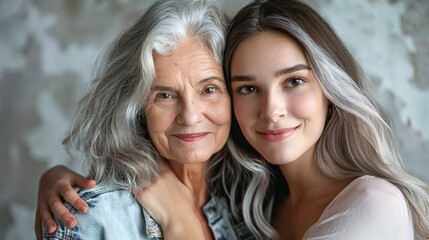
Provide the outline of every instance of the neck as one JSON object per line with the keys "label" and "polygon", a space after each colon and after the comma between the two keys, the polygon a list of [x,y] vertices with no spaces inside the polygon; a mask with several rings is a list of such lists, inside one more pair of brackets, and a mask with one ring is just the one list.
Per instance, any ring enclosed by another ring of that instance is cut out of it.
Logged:
{"label": "neck", "polygon": [[322,174],[320,170],[316,167],[315,162],[315,152],[313,148],[299,158],[292,162],[285,164],[279,166],[288,185],[289,189],[289,198],[292,204],[298,203],[306,199],[310,199],[319,197],[326,194],[326,186],[330,186],[334,181]]}
{"label": "neck", "polygon": [[202,163],[184,164],[173,161],[170,161],[169,165],[178,178],[190,189],[193,195],[195,204],[198,209],[201,209],[203,205],[207,202],[207,194],[206,173],[207,163]]}

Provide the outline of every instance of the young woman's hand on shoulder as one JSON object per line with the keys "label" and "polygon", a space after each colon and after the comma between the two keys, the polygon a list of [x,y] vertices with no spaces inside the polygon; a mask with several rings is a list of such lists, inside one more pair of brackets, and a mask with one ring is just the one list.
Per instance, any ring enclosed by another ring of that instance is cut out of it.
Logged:
{"label": "young woman's hand on shoulder", "polygon": [[41,177],[39,183],[36,214],[35,219],[35,231],[37,239],[41,239],[41,232],[42,234],[41,223],[45,226],[49,233],[52,233],[58,228],[53,218],[54,214],[65,226],[73,227],[78,223],[76,217],[72,215],[63,203],[62,199],[69,203],[81,213],[86,213],[88,210],[88,206],[85,201],[81,199],[73,187],[90,188],[95,187],[95,181],[84,177],[72,171],[64,166],[56,166],[47,170]]}

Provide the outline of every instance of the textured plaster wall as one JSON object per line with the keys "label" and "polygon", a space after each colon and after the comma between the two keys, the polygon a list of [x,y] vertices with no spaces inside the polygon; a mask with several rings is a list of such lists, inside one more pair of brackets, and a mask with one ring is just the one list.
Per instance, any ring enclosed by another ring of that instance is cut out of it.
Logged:
{"label": "textured plaster wall", "polygon": [[[38,180],[44,169],[57,164],[64,164],[78,170],[79,163],[71,162],[60,143],[71,122],[76,104],[90,76],[95,59],[103,49],[125,26],[129,26],[152,1],[124,0],[112,1],[84,0],[1,0],[0,5],[0,187],[0,239],[33,239],[33,220]],[[429,0],[314,0],[310,2],[316,6],[340,34],[374,82],[374,90],[380,102],[388,111],[392,118],[393,128],[398,137],[404,162],[411,173],[429,183],[429,125],[425,123],[429,118],[429,21]],[[224,0],[223,3],[232,14],[247,1],[231,1]]]}

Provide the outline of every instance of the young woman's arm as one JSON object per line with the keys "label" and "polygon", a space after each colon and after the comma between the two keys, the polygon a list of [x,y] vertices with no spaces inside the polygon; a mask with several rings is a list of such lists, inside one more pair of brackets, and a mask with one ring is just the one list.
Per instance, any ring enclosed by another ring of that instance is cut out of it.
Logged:
{"label": "young woman's arm", "polygon": [[95,181],[91,179],[88,179],[72,171],[64,166],[56,166],[47,170],[41,177],[39,183],[36,214],[35,219],[35,231],[37,239],[41,239],[41,224],[44,224],[49,233],[53,233],[56,230],[57,226],[53,218],[53,214],[64,224],[69,227],[74,227],[77,223],[76,217],[72,215],[63,204],[62,198],[80,212],[85,214],[88,210],[88,206],[84,200],[83,201],[72,187],[91,188],[95,186]]}

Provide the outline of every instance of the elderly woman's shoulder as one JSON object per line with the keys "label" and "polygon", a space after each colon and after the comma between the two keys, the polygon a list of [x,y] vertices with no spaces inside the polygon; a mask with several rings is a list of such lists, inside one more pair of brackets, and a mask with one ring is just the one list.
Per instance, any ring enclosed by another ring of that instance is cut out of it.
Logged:
{"label": "elderly woman's shoulder", "polygon": [[106,200],[112,197],[114,198],[119,197],[127,198],[131,196],[132,198],[132,194],[128,191],[118,186],[108,182],[99,182],[95,187],[86,189],[80,188],[76,188],[77,192],[81,198],[85,201],[92,201],[96,199],[104,199]]}
{"label": "elderly woman's shoulder", "polygon": [[89,207],[89,211],[85,214],[81,214],[70,204],[66,202],[65,205],[69,210],[73,214],[81,220],[85,220],[92,221],[91,219],[100,219],[110,215],[113,216],[119,216],[123,214],[133,214],[133,215],[141,213],[141,208],[138,202],[134,197],[132,193],[118,186],[111,183],[105,182],[99,182],[95,187],[87,189],[78,188],[77,192],[82,199],[87,203]]}
{"label": "elderly woman's shoulder", "polygon": [[89,189],[77,189],[80,197],[86,201],[89,207],[89,211],[85,214],[81,214],[68,203],[65,204],[69,211],[77,217],[78,221],[78,225],[72,229],[65,226],[57,219],[58,230],[53,234],[48,234],[45,229],[43,232],[44,237],[51,239],[102,239],[108,237],[107,239],[144,239],[160,239],[162,235],[160,227],[140,205],[131,192],[113,184],[103,182],[98,184],[94,187]]}

